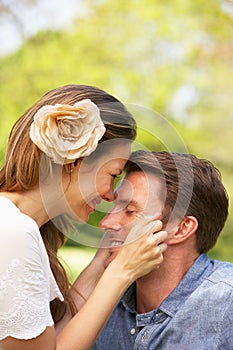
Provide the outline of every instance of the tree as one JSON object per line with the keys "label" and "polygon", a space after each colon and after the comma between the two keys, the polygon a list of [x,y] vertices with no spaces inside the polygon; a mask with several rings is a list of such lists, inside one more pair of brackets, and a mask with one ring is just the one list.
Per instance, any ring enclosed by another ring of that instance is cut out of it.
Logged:
{"label": "tree", "polygon": [[[3,149],[5,135],[16,118],[46,91],[56,86],[71,83],[82,83],[100,86],[129,104],[133,104],[134,113],[140,126],[146,117],[149,121],[149,128],[139,131],[139,141],[148,147],[158,149],[167,148],[170,137],[168,126],[175,131],[172,136],[178,134],[189,152],[213,161],[223,174],[223,179],[231,198],[233,197],[232,176],[233,164],[231,152],[233,146],[232,133],[232,112],[231,93],[233,86],[232,75],[233,29],[232,25],[233,3],[229,1],[182,0],[161,2],[150,0],[140,1],[136,0],[122,1],[89,1],[85,2],[85,11],[67,31],[43,31],[31,38],[15,53],[1,60],[0,83],[0,126],[2,135],[0,145]],[[231,208],[229,223],[226,227],[223,240],[233,242],[229,232],[233,229],[231,222],[233,214]],[[176,138],[171,150],[176,150],[177,145]],[[162,117],[156,119],[157,111]]]}

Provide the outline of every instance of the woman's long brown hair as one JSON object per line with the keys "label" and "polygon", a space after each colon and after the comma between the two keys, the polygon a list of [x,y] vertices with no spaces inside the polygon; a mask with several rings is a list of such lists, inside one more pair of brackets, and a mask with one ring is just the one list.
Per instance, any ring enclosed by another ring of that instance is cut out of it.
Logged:
{"label": "woman's long brown hair", "polygon": [[[83,85],[76,85],[72,84],[57,88],[48,92],[38,101],[22,115],[14,125],[10,134],[4,162],[3,166],[0,171],[0,191],[15,192],[21,192],[30,190],[39,184],[39,169],[42,153],[31,140],[29,134],[30,129],[35,113],[44,105],[53,105],[57,103],[69,104],[72,105],[78,101],[85,99],[89,99],[99,107],[101,117],[106,127],[106,131],[100,142],[111,139],[121,138],[131,140],[135,139],[136,135],[136,123],[132,116],[125,108],[123,104],[114,97],[102,90],[95,87]],[[40,232],[44,242],[49,258],[51,269],[65,300],[63,303],[58,299],[53,300],[50,305],[55,324],[64,316],[68,305],[73,316],[77,311],[75,305],[70,295],[70,284],[65,270],[58,258],[57,253],[58,249],[63,245],[66,239],[66,235],[56,227],[52,221],[49,221],[40,228]],[[42,176],[49,176],[49,169],[46,173]],[[51,161],[47,159],[48,163]]]}

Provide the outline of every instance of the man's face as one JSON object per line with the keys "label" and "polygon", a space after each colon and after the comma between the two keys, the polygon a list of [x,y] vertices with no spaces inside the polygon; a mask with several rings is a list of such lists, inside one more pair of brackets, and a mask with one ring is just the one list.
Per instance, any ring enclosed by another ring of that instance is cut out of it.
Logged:
{"label": "man's face", "polygon": [[108,265],[113,260],[116,255],[120,245],[124,242],[130,230],[141,217],[150,217],[154,219],[161,219],[163,205],[163,201],[161,198],[161,192],[162,180],[155,175],[148,173],[138,172],[134,172],[127,175],[122,181],[118,187],[116,193],[116,198],[113,209],[104,217],[99,226],[109,235],[111,245],[110,252],[111,254],[105,265]]}

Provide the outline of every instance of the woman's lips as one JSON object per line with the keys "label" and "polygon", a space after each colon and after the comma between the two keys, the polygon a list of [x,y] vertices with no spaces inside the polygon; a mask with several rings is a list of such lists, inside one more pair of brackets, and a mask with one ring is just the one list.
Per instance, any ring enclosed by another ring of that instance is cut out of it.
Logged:
{"label": "woman's lips", "polygon": [[89,206],[95,211],[96,210],[96,206],[101,203],[102,199],[101,197],[96,197],[95,199],[89,202]]}

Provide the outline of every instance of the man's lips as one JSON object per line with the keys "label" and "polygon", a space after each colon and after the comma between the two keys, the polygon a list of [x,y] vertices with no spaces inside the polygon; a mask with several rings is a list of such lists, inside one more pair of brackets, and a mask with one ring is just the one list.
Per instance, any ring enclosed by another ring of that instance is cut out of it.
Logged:
{"label": "man's lips", "polygon": [[118,251],[124,242],[124,240],[114,237],[115,236],[111,233],[109,232],[105,232],[111,235],[110,236],[108,243],[110,245],[108,246],[109,256],[106,260],[105,263],[105,268],[114,260],[117,255]]}
{"label": "man's lips", "polygon": [[126,235],[124,232],[119,231],[112,228],[106,228],[102,230],[105,234],[105,247],[108,248],[110,249],[108,250],[118,250],[120,246],[124,243]]}
{"label": "man's lips", "polygon": [[123,240],[115,239],[111,239],[110,242],[110,246],[109,251],[112,252],[113,252],[119,249],[119,248],[124,242]]}

